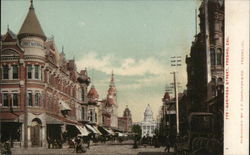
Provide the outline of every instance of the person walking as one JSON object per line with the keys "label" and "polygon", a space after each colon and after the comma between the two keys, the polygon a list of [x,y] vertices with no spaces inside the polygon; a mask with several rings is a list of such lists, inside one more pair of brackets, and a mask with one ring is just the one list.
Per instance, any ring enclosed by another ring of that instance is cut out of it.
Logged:
{"label": "person walking", "polygon": [[167,149],[167,152],[170,152],[170,140],[169,136],[166,136],[165,141],[165,151],[164,149],[165,153]]}

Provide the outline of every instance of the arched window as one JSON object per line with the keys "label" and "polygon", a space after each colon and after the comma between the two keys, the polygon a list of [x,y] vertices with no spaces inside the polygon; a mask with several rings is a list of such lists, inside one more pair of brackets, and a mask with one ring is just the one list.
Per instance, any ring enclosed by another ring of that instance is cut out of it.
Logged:
{"label": "arched window", "polygon": [[222,65],[223,64],[222,57],[222,50],[220,49],[218,49],[216,57],[217,57],[217,65]]}

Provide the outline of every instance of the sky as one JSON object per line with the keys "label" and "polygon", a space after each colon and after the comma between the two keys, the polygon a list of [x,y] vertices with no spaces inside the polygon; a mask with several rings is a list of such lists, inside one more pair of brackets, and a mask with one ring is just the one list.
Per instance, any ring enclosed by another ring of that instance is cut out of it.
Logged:
{"label": "sky", "polygon": [[[86,68],[91,79],[100,96],[100,100],[106,97],[112,70],[114,72],[118,101],[118,113],[121,117],[127,105],[131,111],[133,121],[138,122],[143,120],[143,114],[146,107],[149,103],[153,111],[155,120],[159,111],[166,86],[170,86],[173,81],[173,75],[169,73],[177,69],[178,82],[180,83],[179,93],[186,89],[187,77],[185,61],[185,57],[189,54],[191,45],[195,34],[195,9],[199,7],[200,2],[197,0],[80,0],[34,0],[34,8],[43,30],[47,37],[53,36],[58,50],[61,51],[63,45],[66,58],[70,59],[75,58],[78,70]],[[30,4],[30,0],[1,0],[1,34],[5,34],[7,30],[7,24],[14,33],[18,33],[27,14]],[[182,66],[177,68],[171,67],[170,60],[172,56],[182,56]]]}

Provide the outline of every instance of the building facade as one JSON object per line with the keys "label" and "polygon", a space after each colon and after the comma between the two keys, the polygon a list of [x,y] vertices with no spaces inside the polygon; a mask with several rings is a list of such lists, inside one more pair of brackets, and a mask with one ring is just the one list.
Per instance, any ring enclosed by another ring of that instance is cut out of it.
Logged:
{"label": "building facade", "polygon": [[154,132],[157,126],[157,122],[155,121],[153,117],[153,113],[151,108],[149,104],[148,104],[145,110],[144,115],[144,119],[141,123],[140,121],[140,124],[142,132],[142,137],[151,137],[155,135],[155,133]]}
{"label": "building facade", "polygon": [[216,127],[217,137],[223,137],[224,96],[224,33],[224,0],[208,0],[202,2],[199,9],[199,13],[200,25],[199,23],[200,32],[196,35],[191,47],[190,56],[186,56],[187,72],[188,81],[187,84],[187,107],[188,112],[208,112],[213,113],[216,119]]}
{"label": "building facade", "polygon": [[129,106],[127,106],[124,111],[123,113],[123,117],[118,117],[118,128],[120,131],[127,132],[131,132],[132,124],[132,117],[131,112],[128,107]]}
{"label": "building facade", "polygon": [[1,85],[0,97],[1,141],[10,140],[12,145],[23,146],[27,147],[34,146],[46,146],[49,140],[47,139],[62,139],[64,134],[70,137],[80,133],[75,132],[76,126],[81,125],[80,121],[88,120],[88,107],[87,88],[90,82],[89,78],[86,70],[82,70],[78,74],[76,67],[75,60],[65,60],[64,50],[60,53],[56,47],[53,38],[47,38],[43,31],[35,12],[32,1],[26,17],[22,25],[18,34],[16,35],[8,28],[7,33],[1,36],[1,71],[0,75]]}

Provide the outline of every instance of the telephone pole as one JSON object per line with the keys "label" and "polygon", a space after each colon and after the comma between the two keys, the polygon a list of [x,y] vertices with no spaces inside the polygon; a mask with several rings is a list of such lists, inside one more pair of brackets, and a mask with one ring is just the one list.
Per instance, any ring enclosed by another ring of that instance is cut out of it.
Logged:
{"label": "telephone pole", "polygon": [[174,86],[174,93],[176,101],[176,124],[177,136],[179,136],[179,132],[180,134],[179,129],[179,104],[178,95],[177,76],[176,78],[177,74],[176,76],[177,70],[176,72],[176,67],[181,66],[181,56],[175,56],[171,57],[171,66],[175,68],[173,72],[170,73],[173,74]]}

